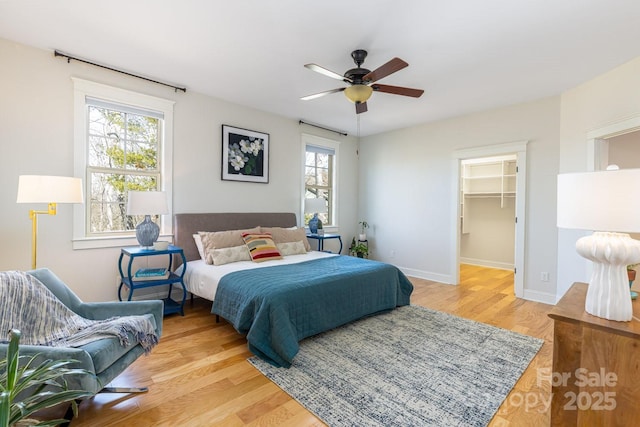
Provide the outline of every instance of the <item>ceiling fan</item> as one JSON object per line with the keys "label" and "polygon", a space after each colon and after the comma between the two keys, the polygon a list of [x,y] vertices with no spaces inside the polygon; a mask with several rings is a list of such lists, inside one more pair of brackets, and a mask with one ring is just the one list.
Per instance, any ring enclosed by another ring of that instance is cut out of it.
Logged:
{"label": "ceiling fan", "polygon": [[339,74],[313,63],[304,65],[306,68],[332,78],[343,81],[351,85],[347,87],[334,89],[302,97],[301,100],[310,100],[330,94],[344,91],[346,97],[350,100],[355,103],[356,113],[359,114],[367,111],[367,101],[370,97],[373,91],[376,91],[418,98],[424,93],[425,90],[379,84],[375,82],[408,66],[408,63],[396,57],[381,66],[373,71],[361,67],[367,55],[367,51],[359,49],[353,51],[351,55],[357,67],[349,70],[342,75]]}

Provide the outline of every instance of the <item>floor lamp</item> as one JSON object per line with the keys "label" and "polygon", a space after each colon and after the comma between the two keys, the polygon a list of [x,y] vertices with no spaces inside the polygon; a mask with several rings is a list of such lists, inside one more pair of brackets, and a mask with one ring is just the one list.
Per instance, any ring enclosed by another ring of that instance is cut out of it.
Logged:
{"label": "floor lamp", "polygon": [[637,195],[637,187],[640,182],[640,169],[619,169],[610,166],[611,170],[582,173],[571,173],[558,175],[557,200],[557,227],[595,231],[592,235],[580,238],[576,244],[576,249],[579,254],[593,263],[593,271],[588,287],[585,305],[586,313],[614,321],[630,321],[633,316],[629,283],[626,266],[640,262],[640,241],[634,240],[626,233],[640,231],[640,199]]}
{"label": "floor lamp", "polygon": [[34,270],[37,266],[37,216],[41,214],[56,215],[57,211],[57,203],[83,203],[83,197],[82,182],[80,178],[71,177],[28,175],[21,175],[19,178],[17,199],[17,203],[48,203],[48,210],[29,210],[29,217],[32,222],[32,267]]}

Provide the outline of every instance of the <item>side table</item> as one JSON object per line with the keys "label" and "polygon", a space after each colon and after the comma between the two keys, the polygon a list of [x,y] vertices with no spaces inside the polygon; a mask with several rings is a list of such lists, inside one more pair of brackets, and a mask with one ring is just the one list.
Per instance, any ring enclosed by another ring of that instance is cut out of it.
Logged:
{"label": "side table", "polygon": [[[121,249],[118,265],[121,281],[118,290],[118,298],[122,302],[122,290],[125,285],[129,290],[127,300],[131,300],[135,290],[145,288],[165,285],[169,285],[167,297],[163,299],[164,305],[164,314],[179,313],[184,317],[184,306],[187,294],[183,279],[187,266],[187,261],[182,248],[170,244],[166,250],[156,250],[139,247],[126,247]],[[153,280],[134,280],[135,273],[132,269],[134,258],[153,256],[168,255],[169,259],[168,265],[169,277],[165,279]],[[181,256],[184,266],[180,275],[178,275],[171,270],[173,258],[173,254]],[[182,288],[182,299],[179,303],[171,298],[172,289],[174,284],[179,284]],[[126,254],[129,259],[125,274],[123,270],[123,260]]]}
{"label": "side table", "polygon": [[[338,239],[340,246],[338,254],[341,254],[343,248],[343,244],[340,235],[336,234],[326,234],[322,235],[316,234],[307,234],[307,239],[314,239],[318,241],[318,251],[324,251],[324,241],[331,239]],[[329,252],[331,251],[326,251]]]}
{"label": "side table", "polygon": [[[548,315],[554,320],[553,369],[548,373],[552,386],[551,415],[551,426],[625,426],[636,425],[640,419],[640,366],[637,362],[640,358],[640,321],[634,319],[629,322],[618,322],[590,315],[584,309],[588,284],[575,282]],[[638,301],[633,301],[634,316],[640,316],[640,308]]]}

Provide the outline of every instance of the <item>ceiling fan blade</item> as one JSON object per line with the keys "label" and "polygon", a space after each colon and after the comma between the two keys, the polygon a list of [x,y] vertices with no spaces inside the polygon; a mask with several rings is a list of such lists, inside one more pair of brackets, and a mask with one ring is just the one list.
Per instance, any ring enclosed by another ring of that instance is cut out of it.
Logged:
{"label": "ceiling fan blade", "polygon": [[363,80],[370,83],[375,82],[383,78],[408,66],[408,63],[399,58],[396,57],[364,76]]}
{"label": "ceiling fan blade", "polygon": [[371,86],[374,91],[382,92],[412,97],[419,98],[424,92],[424,90],[396,86],[377,84]]}
{"label": "ceiling fan blade", "polygon": [[316,64],[310,63],[303,66],[311,70],[332,78],[348,82],[353,83],[353,80],[349,78],[339,74],[320,66]]}
{"label": "ceiling fan blade", "polygon": [[358,114],[363,113],[368,111],[367,104],[366,102],[359,102],[355,104],[356,110],[356,114]]}
{"label": "ceiling fan blade", "polygon": [[309,100],[314,99],[330,94],[343,91],[346,89],[344,88],[336,88],[338,89],[334,89],[314,94],[313,94],[300,98],[302,100]]}

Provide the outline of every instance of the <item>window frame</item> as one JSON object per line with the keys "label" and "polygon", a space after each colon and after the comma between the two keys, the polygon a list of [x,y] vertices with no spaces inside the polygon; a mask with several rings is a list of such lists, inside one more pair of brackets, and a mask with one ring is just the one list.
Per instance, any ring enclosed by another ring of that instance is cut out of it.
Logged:
{"label": "window frame", "polygon": [[329,202],[329,208],[331,209],[330,216],[332,220],[332,224],[323,224],[324,229],[336,230],[339,226],[339,207],[337,201],[339,200],[338,196],[339,188],[339,168],[340,156],[339,152],[340,142],[333,140],[303,133],[301,138],[302,144],[302,173],[301,198],[300,215],[302,226],[309,227],[304,223],[305,211],[304,207],[306,192],[306,160],[307,146],[310,145],[334,151],[333,160],[333,164],[331,168],[331,178],[332,182],[331,193],[331,199]]}
{"label": "window frame", "polygon": [[[165,191],[169,202],[169,214],[161,216],[160,225],[160,235],[164,237],[173,235],[172,205],[173,114],[174,101],[168,100],[82,79],[72,77],[74,89],[74,175],[83,178],[85,200],[90,200],[88,181],[89,168],[87,159],[88,153],[88,108],[87,97],[144,110],[158,111],[164,115],[161,128],[160,163],[160,190]],[[89,235],[87,231],[88,212],[86,203],[73,205],[73,249],[87,249],[136,245],[135,230],[106,236]]]}

